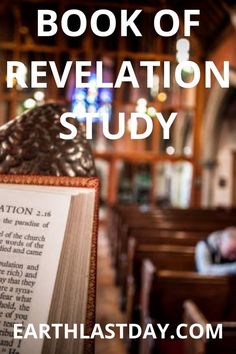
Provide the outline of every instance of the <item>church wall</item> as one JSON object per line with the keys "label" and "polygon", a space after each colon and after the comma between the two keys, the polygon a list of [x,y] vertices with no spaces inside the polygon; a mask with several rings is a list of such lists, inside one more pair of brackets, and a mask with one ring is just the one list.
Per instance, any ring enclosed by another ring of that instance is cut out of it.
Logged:
{"label": "church wall", "polygon": [[223,64],[223,61],[230,61],[230,66],[236,68],[236,31],[233,27],[227,36],[220,44],[211,54],[208,59],[209,60],[213,60],[219,69],[221,69]]}
{"label": "church wall", "polygon": [[[215,112],[215,116],[209,116],[209,104],[208,106],[208,110],[206,109],[202,124],[203,136],[207,137],[207,142],[202,144],[202,156],[204,162],[209,163],[216,161],[217,165],[212,170],[203,170],[202,202],[204,206],[232,206],[233,170],[232,172],[233,156],[232,152],[236,150],[236,126],[232,127],[232,123],[226,122],[222,123],[220,138],[218,134],[219,130],[214,128],[220,122],[217,118],[219,112]],[[236,31],[234,28],[230,28],[226,37],[220,43],[219,47],[216,48],[207,59],[214,61],[219,69],[222,69],[223,61],[229,61],[231,68],[236,69]],[[205,108],[209,102],[219,105],[220,97],[224,97],[226,89],[222,89],[222,94],[216,88],[217,84],[212,86],[212,89],[206,91],[206,95]],[[211,143],[219,140],[218,149],[215,149],[209,154],[209,147],[215,145]],[[212,95],[216,96],[214,101]],[[230,83],[234,85],[235,87],[235,83]],[[218,91],[218,97],[216,94]],[[204,173],[208,173],[208,176]],[[224,117],[221,118],[223,121]]]}
{"label": "church wall", "polygon": [[232,172],[233,164],[233,151],[236,151],[236,138],[235,140],[236,132],[236,124],[233,126],[227,122],[223,122],[221,133],[220,135],[219,148],[217,156],[217,165],[215,171],[213,186],[213,206],[226,206],[230,207],[232,204],[233,174],[233,170]]}

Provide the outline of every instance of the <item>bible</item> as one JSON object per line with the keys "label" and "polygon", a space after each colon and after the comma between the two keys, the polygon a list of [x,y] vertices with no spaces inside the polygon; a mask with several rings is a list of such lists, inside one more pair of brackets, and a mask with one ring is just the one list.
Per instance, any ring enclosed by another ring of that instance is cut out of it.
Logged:
{"label": "bible", "polygon": [[98,222],[98,180],[94,178],[38,176],[8,176],[0,175],[0,353],[17,354],[82,354],[94,352],[94,342],[89,337],[95,321],[96,261],[97,230]]}

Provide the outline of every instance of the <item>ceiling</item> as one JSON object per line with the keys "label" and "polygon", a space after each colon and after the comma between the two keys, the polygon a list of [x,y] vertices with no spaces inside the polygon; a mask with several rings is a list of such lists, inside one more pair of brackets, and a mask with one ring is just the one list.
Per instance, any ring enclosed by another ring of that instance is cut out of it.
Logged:
{"label": "ceiling", "polygon": [[134,7],[142,6],[146,7],[150,6],[158,10],[161,8],[170,8],[177,12],[183,19],[184,9],[200,9],[200,26],[193,29],[198,40],[199,40],[201,48],[204,54],[205,54],[215,47],[224,33],[224,32],[230,23],[230,12],[235,11],[236,15],[236,0],[135,0],[137,1],[129,0],[129,1],[126,0],[119,2],[124,4],[123,7],[128,4]]}
{"label": "ceiling", "polygon": [[200,26],[193,29],[201,45],[203,52],[205,53],[214,48],[227,27],[230,23],[230,18],[228,10],[225,1],[209,0],[172,0],[168,0],[165,2],[177,12],[183,15],[184,9],[200,9]]}

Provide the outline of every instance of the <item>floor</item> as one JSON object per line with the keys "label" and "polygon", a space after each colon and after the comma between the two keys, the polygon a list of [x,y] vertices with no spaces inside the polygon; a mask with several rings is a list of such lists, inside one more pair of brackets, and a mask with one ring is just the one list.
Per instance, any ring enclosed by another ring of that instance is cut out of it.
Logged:
{"label": "floor", "polygon": [[[114,281],[114,270],[112,267],[111,258],[108,240],[105,233],[105,230],[100,230],[98,242],[98,262],[97,285],[97,315],[96,322],[102,325],[102,326],[108,323],[126,323],[125,318],[123,314],[119,311],[118,301],[119,297],[119,289],[115,286]],[[104,339],[96,339],[96,354],[126,354],[124,343],[121,339],[108,340]]]}

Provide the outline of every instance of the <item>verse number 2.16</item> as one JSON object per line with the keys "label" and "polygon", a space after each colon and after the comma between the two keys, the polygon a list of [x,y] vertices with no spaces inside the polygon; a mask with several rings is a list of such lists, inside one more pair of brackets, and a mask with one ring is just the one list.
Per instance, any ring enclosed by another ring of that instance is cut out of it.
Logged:
{"label": "verse number 2.16", "polygon": [[38,210],[36,216],[39,217],[51,217],[51,211],[49,211],[43,212]]}

